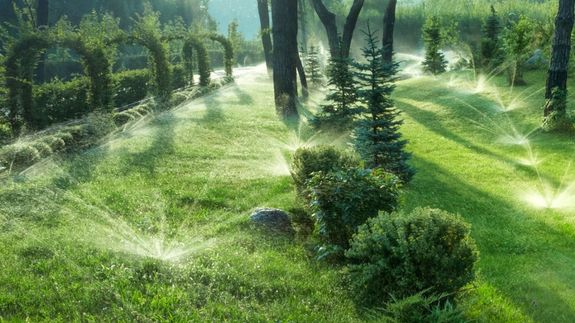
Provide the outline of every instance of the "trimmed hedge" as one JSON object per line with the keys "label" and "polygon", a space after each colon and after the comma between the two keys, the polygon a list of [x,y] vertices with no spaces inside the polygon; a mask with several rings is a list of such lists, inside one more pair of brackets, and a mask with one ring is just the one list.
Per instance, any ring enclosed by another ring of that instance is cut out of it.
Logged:
{"label": "trimmed hedge", "polygon": [[33,127],[38,128],[43,128],[52,124],[70,120],[80,118],[90,112],[91,108],[88,102],[89,81],[86,77],[77,78],[69,82],[65,82],[57,81],[34,87],[34,104],[32,110],[32,118],[30,121]]}
{"label": "trimmed hedge", "polygon": [[142,70],[133,70],[120,72],[113,75],[114,91],[114,103],[117,108],[143,100],[147,95],[151,79],[148,69]]}

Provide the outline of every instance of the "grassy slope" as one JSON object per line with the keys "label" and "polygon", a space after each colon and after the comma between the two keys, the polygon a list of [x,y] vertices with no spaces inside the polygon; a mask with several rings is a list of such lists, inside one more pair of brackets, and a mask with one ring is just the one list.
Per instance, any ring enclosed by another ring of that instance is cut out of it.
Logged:
{"label": "grassy slope", "polygon": [[[525,202],[523,195],[530,189],[541,186],[535,167],[523,165],[517,161],[527,157],[529,149],[543,161],[537,168],[543,178],[556,186],[562,181],[575,180],[568,168],[575,154],[575,146],[572,138],[535,132],[530,137],[530,146],[501,144],[500,137],[514,128],[521,133],[527,133],[538,127],[541,121],[542,91],[544,75],[535,73],[528,76],[529,87],[510,89],[502,79],[491,80],[485,88],[473,88],[477,83],[465,80],[473,79],[470,75],[448,75],[435,80],[428,78],[407,81],[399,85],[396,97],[399,107],[405,112],[406,120],[405,132],[411,143],[409,149],[414,152],[413,164],[419,172],[406,197],[407,208],[428,205],[459,213],[472,223],[472,231],[481,252],[479,289],[470,293],[466,301],[467,310],[474,316],[482,316],[489,320],[513,320],[558,321],[571,322],[575,320],[575,260],[572,251],[575,246],[573,219],[574,207],[560,210],[537,209]],[[503,113],[496,110],[502,103],[516,109]],[[571,202],[575,193],[572,189]]]}
{"label": "grassy slope", "polygon": [[[256,75],[240,77],[237,86],[228,87],[214,95],[158,116],[112,137],[99,148],[73,158],[46,161],[0,189],[0,258],[9,260],[0,262],[0,318],[60,318],[65,321],[79,318],[230,320],[355,321],[361,318],[341,285],[337,271],[310,260],[306,245],[258,233],[248,226],[247,215],[256,206],[292,207],[293,191],[283,159],[294,136],[273,114],[272,90],[261,70]],[[470,82],[456,80],[448,87],[449,75],[439,81],[429,78],[401,82],[396,93],[399,107],[405,111],[405,129],[418,173],[404,200],[407,208],[428,204],[463,214],[473,225],[473,233],[481,249],[480,281],[462,300],[467,313],[491,321],[573,321],[575,309],[573,242],[573,225],[570,213],[532,209],[518,198],[518,192],[538,183],[533,169],[516,164],[515,159],[524,155],[524,148],[496,144],[497,136],[478,128],[470,119],[500,125],[503,115],[494,112],[494,92],[473,94],[466,90]],[[535,151],[547,157],[540,172],[553,181],[559,181],[574,152],[572,140],[537,133],[533,138]],[[524,106],[509,114],[520,129],[535,127],[539,121],[536,115],[541,100],[524,101]],[[154,238],[182,242],[171,252],[154,252]],[[138,255],[170,256],[180,251],[188,253],[181,261],[165,262]],[[538,89],[543,82],[530,80]],[[475,105],[481,114],[467,104]],[[509,102],[513,95],[502,99]]]}

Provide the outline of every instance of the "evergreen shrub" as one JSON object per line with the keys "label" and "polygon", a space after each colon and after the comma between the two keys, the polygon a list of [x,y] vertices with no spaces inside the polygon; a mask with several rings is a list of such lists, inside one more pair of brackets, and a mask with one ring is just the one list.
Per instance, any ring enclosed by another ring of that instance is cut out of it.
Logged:
{"label": "evergreen shrub", "polygon": [[390,295],[399,298],[407,297],[423,291],[429,291],[433,293],[452,295],[474,279],[474,269],[478,254],[474,241],[470,236],[470,227],[462,218],[441,210],[426,208],[419,208],[409,213],[382,214],[370,220],[360,228],[351,243],[351,248],[345,253],[351,263],[349,267],[351,284],[359,299],[369,304],[382,304],[390,299]]}

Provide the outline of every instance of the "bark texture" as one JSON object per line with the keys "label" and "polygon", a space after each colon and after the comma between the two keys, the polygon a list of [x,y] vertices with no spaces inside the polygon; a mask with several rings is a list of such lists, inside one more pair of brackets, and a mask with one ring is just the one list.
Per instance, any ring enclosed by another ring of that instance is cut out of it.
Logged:
{"label": "bark texture", "polygon": [[304,97],[308,97],[309,93],[308,89],[308,85],[306,73],[300,56],[298,52],[296,59],[296,64],[297,71],[300,81],[302,88],[302,94]]}
{"label": "bark texture", "polygon": [[297,118],[298,114],[296,104],[297,99],[296,82],[297,75],[296,71],[298,54],[297,38],[298,30],[298,18],[297,1],[293,0],[272,0],[272,16],[273,26],[272,30],[274,47],[273,54],[273,70],[274,90],[276,109],[277,113],[285,119]]}
{"label": "bark texture", "polygon": [[575,0],[560,0],[559,5],[559,9],[555,23],[555,33],[553,41],[552,54],[551,60],[549,68],[545,95],[546,99],[550,99],[555,88],[562,90],[567,90],[567,75],[571,49],[571,35],[574,24],[574,16]]}
{"label": "bark texture", "polygon": [[383,36],[382,40],[383,54],[383,58],[382,56],[384,66],[390,66],[393,64],[394,42],[394,32],[397,0],[389,0],[385,13],[384,17],[383,26]]}
{"label": "bark texture", "polygon": [[331,54],[334,57],[340,55],[340,53],[344,55],[344,57],[348,57],[350,51],[351,43],[359,15],[364,5],[364,0],[354,0],[351,8],[346,20],[343,31],[341,45],[341,51],[340,49],[339,32],[338,31],[336,15],[328,10],[326,6],[324,5],[323,0],[311,0],[314,8],[326,30]]}
{"label": "bark texture", "polygon": [[261,27],[261,35],[265,58],[268,71],[273,70],[273,56],[272,58],[273,46],[271,36],[270,19],[269,15],[269,11],[268,0],[257,0]]}

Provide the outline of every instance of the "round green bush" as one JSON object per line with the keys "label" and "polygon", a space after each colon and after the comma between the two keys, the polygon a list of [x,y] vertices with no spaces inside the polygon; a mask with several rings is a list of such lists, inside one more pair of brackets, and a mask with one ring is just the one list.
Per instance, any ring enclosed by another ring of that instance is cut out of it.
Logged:
{"label": "round green bush", "polygon": [[117,127],[124,125],[133,120],[134,120],[134,118],[131,114],[123,112],[121,112],[113,115],[113,120],[116,126],[119,126]]}
{"label": "round green bush", "polygon": [[391,212],[396,210],[399,203],[400,191],[400,181],[396,176],[379,170],[370,170],[354,168],[346,170],[328,173],[319,172],[315,174],[309,182],[310,199],[309,206],[318,225],[321,240],[331,247],[337,247],[345,251],[349,246],[349,242],[359,226],[363,224],[369,219],[377,216],[379,211]]}
{"label": "round green bush", "polygon": [[37,161],[41,158],[40,154],[35,148],[30,145],[24,144],[14,144],[16,145],[11,145],[4,148],[0,151],[0,160],[6,165],[14,167],[25,167],[31,165]]}
{"label": "round green bush", "polygon": [[351,155],[331,146],[318,146],[310,148],[298,148],[294,154],[291,166],[291,174],[295,184],[298,193],[301,197],[305,197],[306,193],[306,187],[307,183],[312,177],[314,173],[319,172],[329,173],[334,171],[358,167],[359,163],[358,159]]}
{"label": "round green bush", "polygon": [[34,142],[31,146],[37,150],[40,156],[40,157],[44,158],[49,156],[53,153],[52,149],[49,145],[44,142],[40,141],[36,142]]}
{"label": "round green bush", "polygon": [[63,141],[64,141],[66,145],[70,145],[73,144],[74,140],[74,138],[72,134],[68,132],[61,131],[55,134],[55,136],[59,138]]}
{"label": "round green bush", "polygon": [[49,145],[53,152],[57,152],[63,150],[66,146],[66,145],[65,141],[60,138],[56,136],[49,136],[41,140],[48,145]]}
{"label": "round green bush", "polygon": [[428,208],[417,208],[409,214],[383,214],[370,220],[360,228],[351,243],[351,248],[345,253],[351,264],[349,268],[352,287],[360,299],[369,304],[382,304],[392,296],[402,298],[427,290],[437,294],[452,294],[474,279],[474,267],[479,255],[474,242],[470,235],[470,226],[460,217],[441,210]]}

